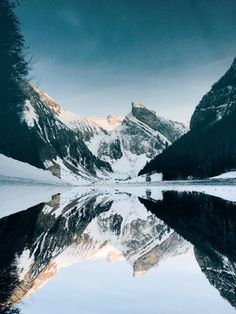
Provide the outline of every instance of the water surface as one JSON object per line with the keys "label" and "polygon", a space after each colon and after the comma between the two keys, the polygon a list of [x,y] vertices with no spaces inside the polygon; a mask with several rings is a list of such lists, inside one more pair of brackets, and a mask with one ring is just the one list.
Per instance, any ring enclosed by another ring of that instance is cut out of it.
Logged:
{"label": "water surface", "polygon": [[94,189],[74,189],[54,195],[49,202],[41,203],[0,219],[0,300],[2,312],[18,311],[23,314],[52,313],[159,313],[215,313],[235,313],[236,301],[236,253],[235,249],[236,239],[236,203],[218,197],[197,192],[158,191],[134,189],[129,191],[114,189],[109,191]]}

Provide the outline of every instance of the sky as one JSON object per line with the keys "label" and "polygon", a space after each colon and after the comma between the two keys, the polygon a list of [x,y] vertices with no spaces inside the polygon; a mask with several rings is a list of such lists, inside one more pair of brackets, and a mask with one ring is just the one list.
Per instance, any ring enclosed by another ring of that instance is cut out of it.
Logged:
{"label": "sky", "polygon": [[[176,313],[187,314],[211,313],[218,314],[235,314],[235,309],[224,298],[220,296],[218,290],[211,285],[197,263],[192,252],[174,257],[170,257],[160,261],[157,266],[145,273],[143,277],[134,278],[132,266],[125,261],[113,263],[109,263],[105,260],[84,261],[80,261],[73,265],[62,269],[43,286],[29,297],[24,300],[21,309],[21,314],[49,314],[53,313],[62,314],[66,313],[75,314],[81,313],[86,314],[93,314],[97,313],[110,314],[110,313],[117,314],[123,313],[136,314]],[[68,261],[64,254],[64,262],[70,262],[71,260]]]}
{"label": "sky", "polygon": [[33,57],[31,79],[60,104],[64,109],[88,116],[106,116],[110,113],[124,116],[130,111],[132,101],[139,101],[162,116],[175,120],[188,122],[195,107],[214,82],[220,78],[228,68],[236,55],[236,0],[111,0],[21,0],[21,5],[16,11],[21,23],[21,29],[26,41],[28,54]]}

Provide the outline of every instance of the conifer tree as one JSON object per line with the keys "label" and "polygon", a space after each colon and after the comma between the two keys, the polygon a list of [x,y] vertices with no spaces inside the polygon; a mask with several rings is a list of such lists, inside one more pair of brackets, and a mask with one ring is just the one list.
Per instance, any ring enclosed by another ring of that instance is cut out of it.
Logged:
{"label": "conifer tree", "polygon": [[21,86],[22,81],[26,80],[28,72],[28,64],[25,58],[24,53],[24,38],[20,32],[20,28],[18,19],[15,14],[14,10],[17,4],[15,1],[7,0],[1,0],[0,3],[0,87],[0,107],[11,106],[16,107],[23,103],[24,99],[24,93]]}

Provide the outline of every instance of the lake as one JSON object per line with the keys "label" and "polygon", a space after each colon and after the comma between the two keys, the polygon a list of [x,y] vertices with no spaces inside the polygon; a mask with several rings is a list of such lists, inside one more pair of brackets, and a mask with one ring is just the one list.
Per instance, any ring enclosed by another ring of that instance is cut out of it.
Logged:
{"label": "lake", "polygon": [[[40,194],[40,188],[30,189],[26,187],[18,194],[9,188],[2,203],[6,210],[0,221],[0,300],[2,313],[42,314],[57,313],[82,313],[86,314],[97,313],[149,313],[168,314],[172,313],[191,314],[207,313],[222,314],[235,313],[236,299],[236,196],[234,187],[209,186],[205,187],[156,187],[151,185],[147,187],[87,187],[65,189],[53,194],[50,198],[46,197],[44,202],[34,204],[32,193]],[[5,201],[9,195],[9,202]]]}

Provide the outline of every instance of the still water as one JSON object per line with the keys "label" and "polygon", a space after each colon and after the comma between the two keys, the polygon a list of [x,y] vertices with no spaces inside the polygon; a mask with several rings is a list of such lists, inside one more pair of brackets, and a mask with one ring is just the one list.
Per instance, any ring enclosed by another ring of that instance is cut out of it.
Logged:
{"label": "still water", "polygon": [[236,313],[236,203],[222,198],[198,192],[157,191],[147,190],[143,193],[138,190],[124,191],[115,190],[108,191],[93,189],[83,190],[73,189],[53,196],[50,202],[41,203],[0,219],[0,293],[1,313],[39,314],[44,313],[83,313],[87,314],[96,313],[151,313],[167,314],[174,313],[195,314],[204,313],[225,314]]}

